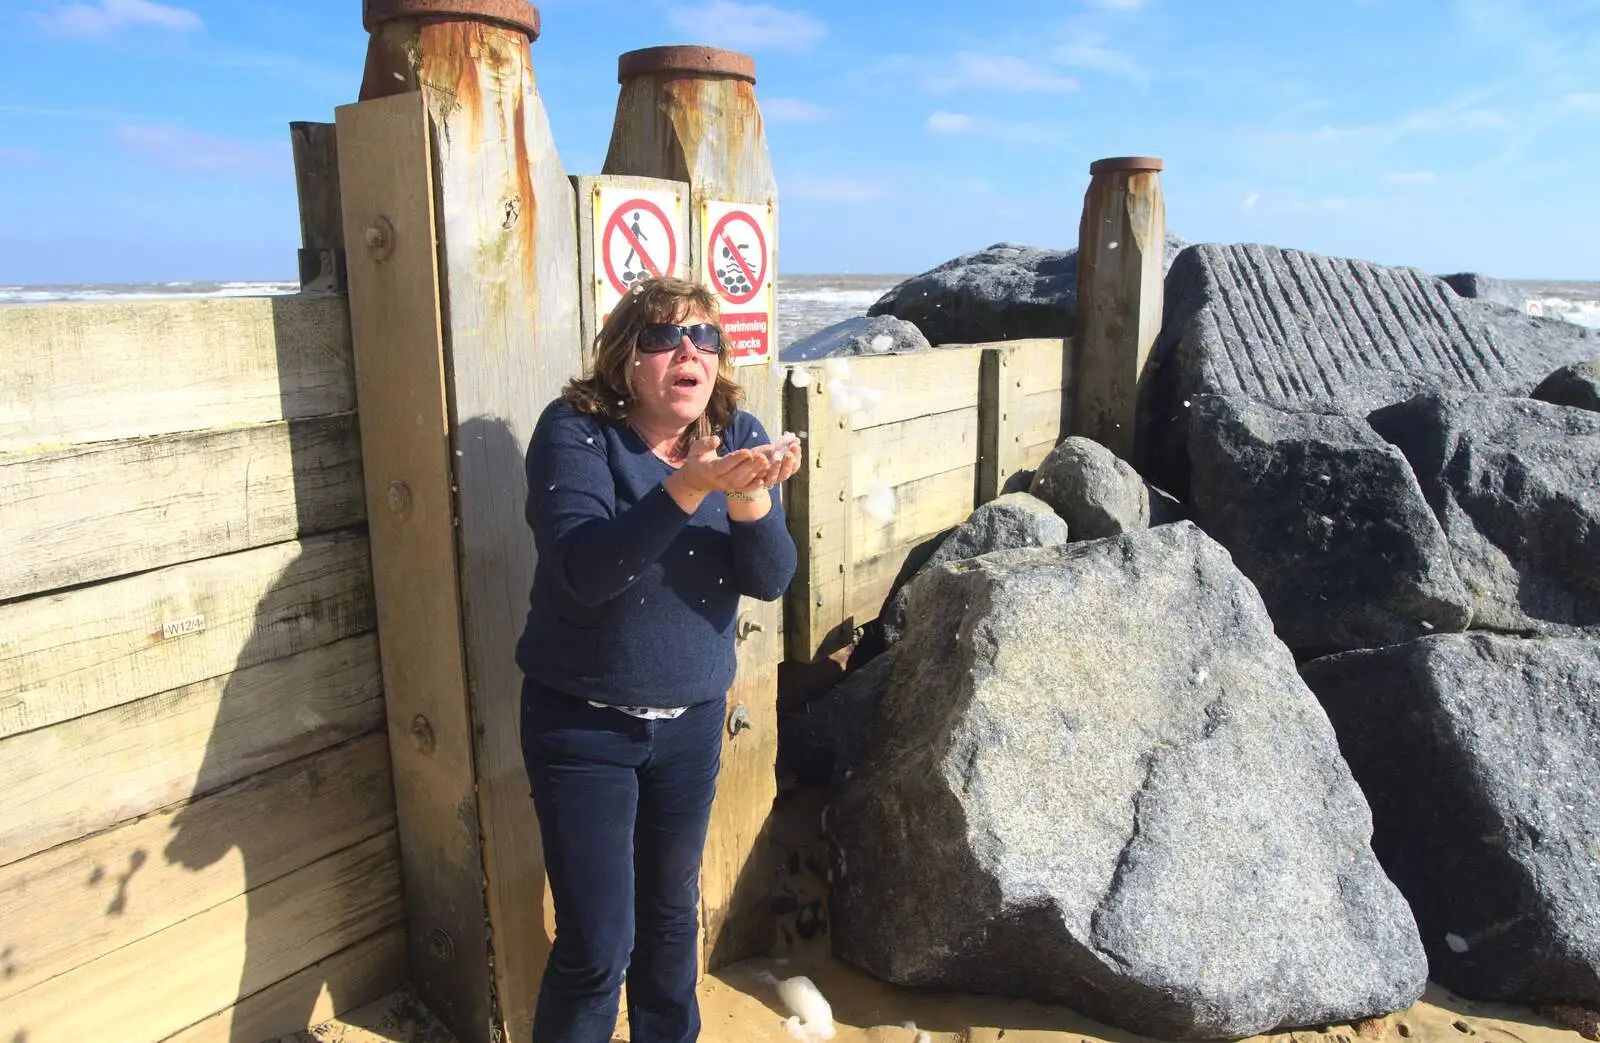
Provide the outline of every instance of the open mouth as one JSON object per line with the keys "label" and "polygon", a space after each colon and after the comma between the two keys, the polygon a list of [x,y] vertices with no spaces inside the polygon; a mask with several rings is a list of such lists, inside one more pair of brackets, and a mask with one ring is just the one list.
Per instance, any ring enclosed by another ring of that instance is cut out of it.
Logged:
{"label": "open mouth", "polygon": [[677,389],[691,390],[699,386],[701,382],[700,378],[692,374],[684,374],[675,379],[672,386]]}

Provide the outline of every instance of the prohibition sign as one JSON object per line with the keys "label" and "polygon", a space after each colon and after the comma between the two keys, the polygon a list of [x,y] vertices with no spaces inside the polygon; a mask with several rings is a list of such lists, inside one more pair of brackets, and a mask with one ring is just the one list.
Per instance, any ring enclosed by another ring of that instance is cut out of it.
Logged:
{"label": "prohibition sign", "polygon": [[[765,237],[758,223],[746,212],[736,210],[728,213],[714,227],[710,237],[711,256],[706,259],[721,295],[732,304],[741,305],[754,300],[761,290],[767,275],[768,251]],[[733,237],[741,231],[729,227],[734,224],[746,226],[753,235],[759,251],[760,266],[758,271],[752,271],[750,264]],[[732,263],[718,265],[717,258],[718,254],[727,255],[726,260]]]}
{"label": "prohibition sign", "polygon": [[[602,237],[602,253],[605,273],[617,293],[628,293],[632,280],[625,282],[616,272],[610,247],[613,234],[620,234],[651,276],[658,278],[676,269],[677,247],[673,224],[659,206],[646,199],[635,198],[616,208],[607,222]],[[642,211],[656,218],[666,233],[667,245],[667,263],[664,267],[656,264],[649,251],[624,217],[627,213]]]}

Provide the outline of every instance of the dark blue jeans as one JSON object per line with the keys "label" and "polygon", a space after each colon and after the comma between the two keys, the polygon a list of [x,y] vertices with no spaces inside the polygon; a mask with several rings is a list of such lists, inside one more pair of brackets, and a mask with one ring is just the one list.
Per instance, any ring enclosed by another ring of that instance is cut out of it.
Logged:
{"label": "dark blue jeans", "polygon": [[533,1025],[534,1043],[609,1043],[618,1017],[619,987],[626,981],[631,1038],[637,1043],[691,1043],[699,1037],[700,1017],[696,995],[700,871],[720,759],[725,702],[722,697],[696,705],[674,720],[645,721],[529,682],[522,689],[522,747],[541,833],[556,918],[555,940],[542,982]]}

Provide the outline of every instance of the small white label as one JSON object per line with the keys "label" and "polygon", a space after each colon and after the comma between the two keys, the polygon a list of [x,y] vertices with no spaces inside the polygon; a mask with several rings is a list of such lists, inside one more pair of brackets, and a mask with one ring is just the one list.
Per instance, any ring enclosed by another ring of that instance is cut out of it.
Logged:
{"label": "small white label", "polygon": [[162,626],[162,639],[169,639],[199,632],[205,629],[205,617],[202,613],[187,618],[166,622]]}

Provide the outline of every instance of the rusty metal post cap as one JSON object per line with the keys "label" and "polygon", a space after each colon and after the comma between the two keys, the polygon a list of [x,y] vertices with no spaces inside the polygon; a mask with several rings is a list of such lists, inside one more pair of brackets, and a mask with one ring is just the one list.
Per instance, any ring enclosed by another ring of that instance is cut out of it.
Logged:
{"label": "rusty metal post cap", "polygon": [[363,0],[363,26],[369,33],[384,22],[406,18],[434,18],[459,19],[490,22],[524,32],[532,40],[538,40],[541,27],[540,11],[527,0]]}
{"label": "rusty metal post cap", "polygon": [[751,56],[732,51],[702,46],[684,45],[671,45],[641,49],[624,53],[619,57],[618,78],[619,84],[637,76],[660,73],[677,73],[691,76],[702,75],[726,76],[744,80],[752,84],[756,82],[754,60]]}
{"label": "rusty metal post cap", "polygon": [[1090,175],[1115,172],[1158,172],[1164,170],[1164,163],[1161,158],[1151,157],[1106,157],[1090,164]]}

